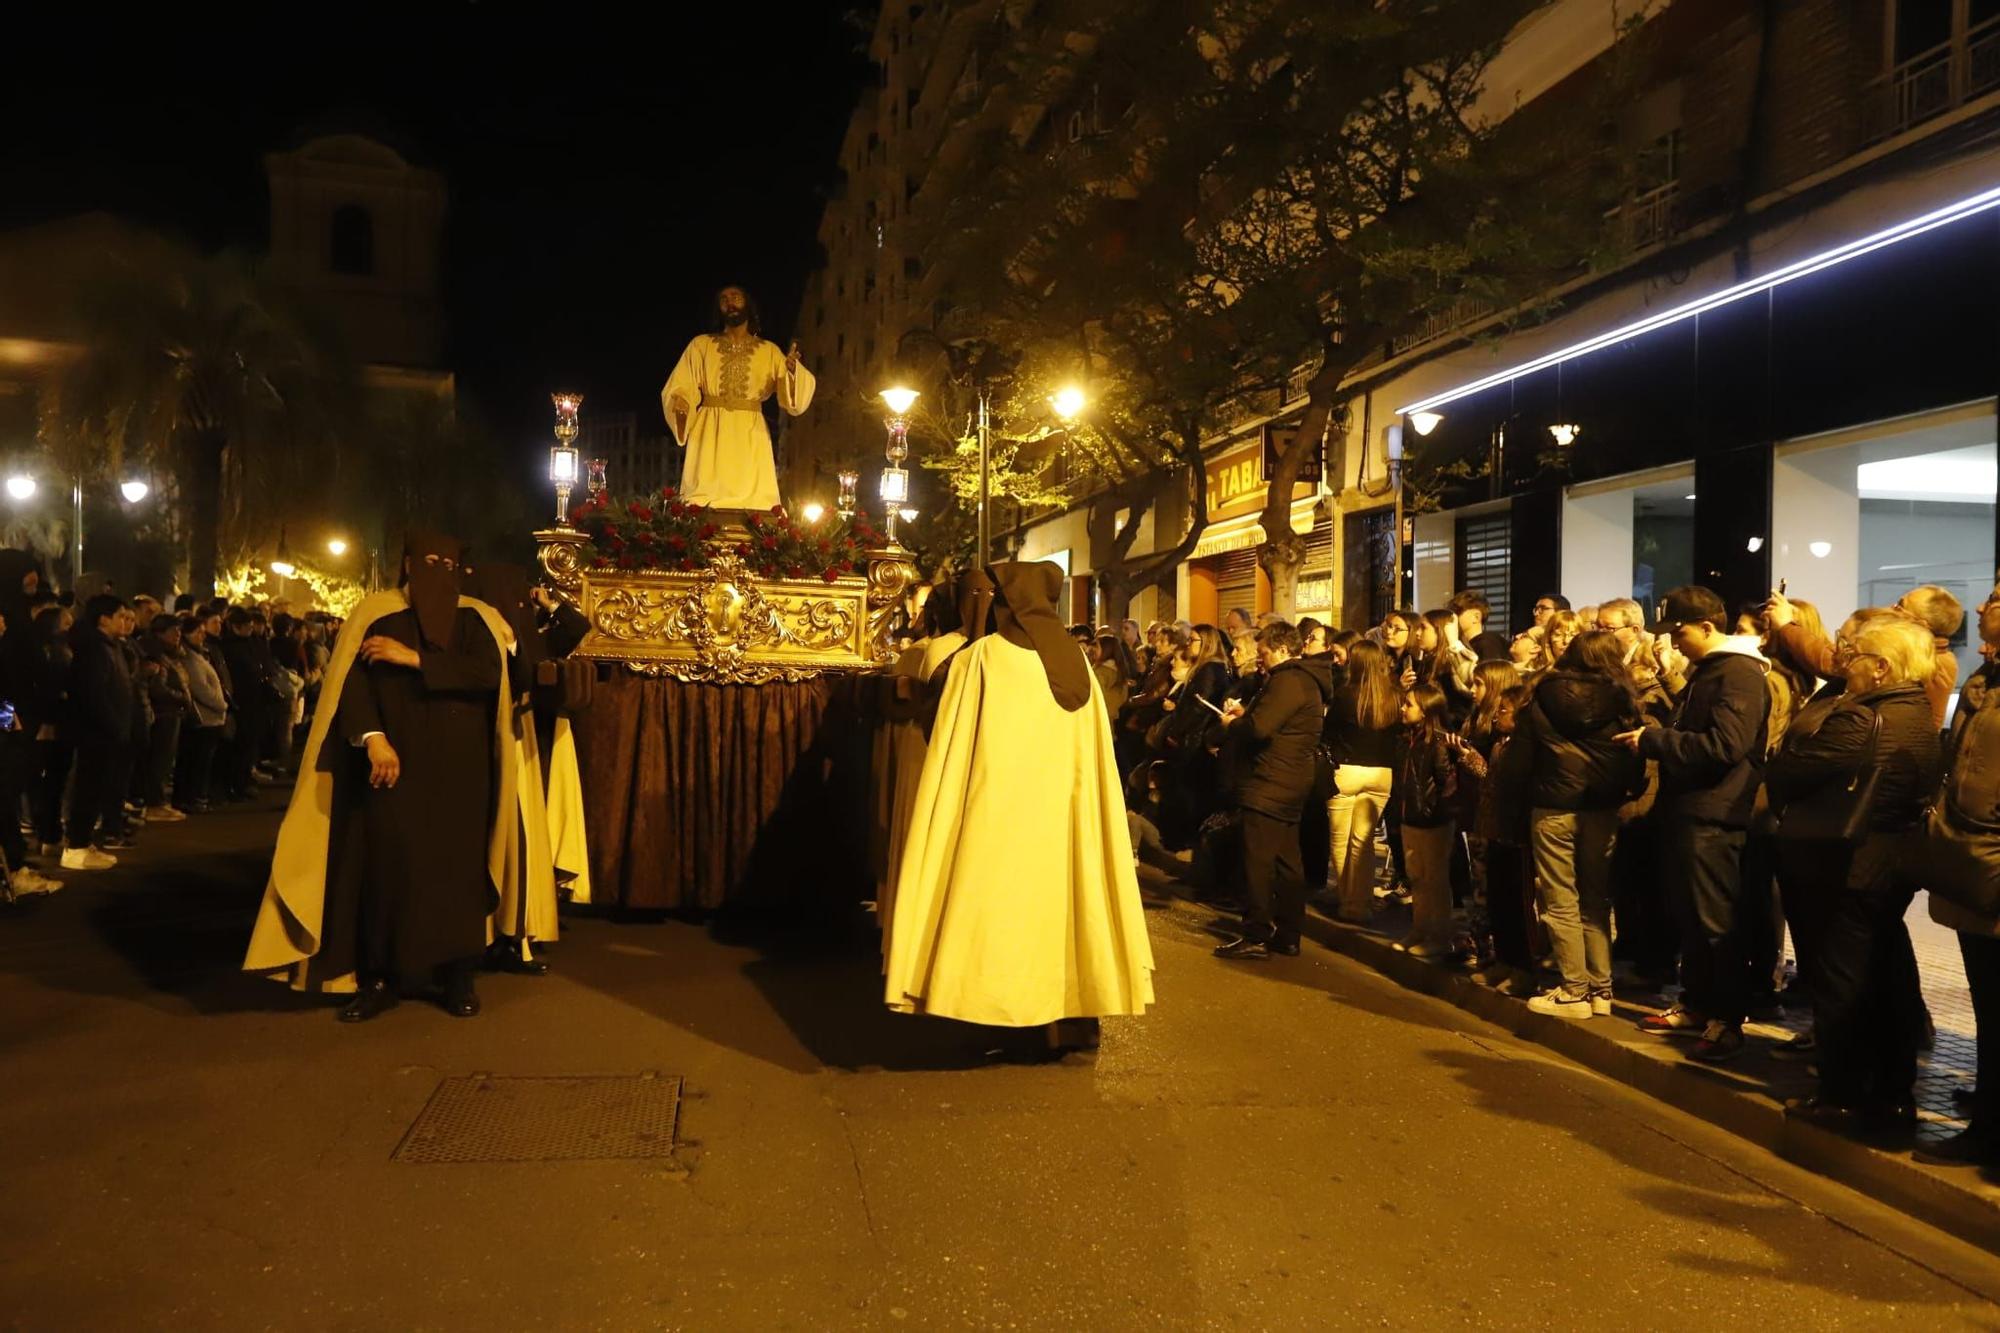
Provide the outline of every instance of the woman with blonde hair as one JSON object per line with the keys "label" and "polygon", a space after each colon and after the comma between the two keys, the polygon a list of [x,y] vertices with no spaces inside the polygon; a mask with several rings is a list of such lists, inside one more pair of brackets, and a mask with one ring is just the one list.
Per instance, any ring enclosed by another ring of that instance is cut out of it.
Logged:
{"label": "woman with blonde hair", "polygon": [[[1844,654],[1845,692],[1815,727],[1795,727],[1765,773],[1778,821],[1777,840],[1781,863],[1825,909],[1817,934],[1812,980],[1819,1084],[1816,1096],[1787,1102],[1788,1112],[1831,1128],[1914,1133],[1917,1042],[1925,1021],[1917,968],[1904,918],[1916,888],[1903,872],[1923,836],[1925,802],[1937,785],[1941,764],[1939,737],[1924,687],[1936,670],[1934,639],[1927,627],[1891,614],[1861,622]],[[1864,832],[1856,845],[1838,836],[1864,774],[1873,779]]]}

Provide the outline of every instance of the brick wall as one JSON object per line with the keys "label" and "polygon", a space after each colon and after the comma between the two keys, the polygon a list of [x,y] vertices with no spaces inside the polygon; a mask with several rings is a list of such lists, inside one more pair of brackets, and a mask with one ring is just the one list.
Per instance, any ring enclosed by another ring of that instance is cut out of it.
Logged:
{"label": "brick wall", "polygon": [[1763,155],[1763,172],[1752,193],[1762,193],[1796,181],[1832,166],[1859,146],[1861,92],[1867,80],[1881,71],[1869,67],[1879,55],[1879,43],[1866,40],[1866,31],[1880,32],[1879,0],[1774,0],[1776,13],[1773,36],[1774,63],[1767,122],[1771,130]]}

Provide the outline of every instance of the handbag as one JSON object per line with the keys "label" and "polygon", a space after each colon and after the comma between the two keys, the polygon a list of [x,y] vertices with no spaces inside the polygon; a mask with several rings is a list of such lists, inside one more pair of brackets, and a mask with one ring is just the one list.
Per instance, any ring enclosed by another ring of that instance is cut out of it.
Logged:
{"label": "handbag", "polygon": [[1783,842],[1825,849],[1852,851],[1866,838],[1880,780],[1880,769],[1876,761],[1882,720],[1878,710],[1872,710],[1868,745],[1860,767],[1844,783],[1832,784],[1804,798],[1788,803],[1778,823],[1777,836]]}

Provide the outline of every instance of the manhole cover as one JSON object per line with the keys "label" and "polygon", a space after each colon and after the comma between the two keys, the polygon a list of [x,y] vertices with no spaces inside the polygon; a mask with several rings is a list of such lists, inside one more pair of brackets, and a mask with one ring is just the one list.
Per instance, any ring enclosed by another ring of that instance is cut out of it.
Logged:
{"label": "manhole cover", "polygon": [[393,1154],[393,1160],[412,1163],[505,1162],[665,1158],[674,1150],[682,1078],[646,1072],[638,1075],[561,1077],[506,1077],[479,1075],[446,1079],[440,1084]]}

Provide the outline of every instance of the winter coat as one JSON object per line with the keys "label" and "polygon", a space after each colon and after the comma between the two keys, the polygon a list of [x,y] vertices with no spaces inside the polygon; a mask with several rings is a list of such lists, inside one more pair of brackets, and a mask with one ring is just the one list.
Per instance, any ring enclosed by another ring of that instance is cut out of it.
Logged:
{"label": "winter coat", "polygon": [[1753,636],[1732,636],[1693,664],[1671,725],[1646,729],[1640,740],[1640,756],[1659,761],[1659,807],[1672,817],[1744,829],[1750,821],[1766,747],[1768,696],[1763,678],[1768,665]]}
{"label": "winter coat", "polygon": [[1442,732],[1418,733],[1406,729],[1402,734],[1391,799],[1400,811],[1402,824],[1409,827],[1430,828],[1448,826],[1451,822],[1457,783],[1457,761],[1451,745]]}
{"label": "winter coat", "polygon": [[1632,696],[1617,682],[1601,674],[1557,668],[1546,673],[1535,685],[1532,701],[1519,720],[1519,739],[1534,746],[1530,800],[1534,807],[1570,811],[1613,810],[1629,799],[1644,782],[1643,762],[1614,736],[1641,725]]}
{"label": "winter coat", "polygon": [[1284,821],[1300,819],[1314,784],[1315,757],[1331,687],[1331,663],[1323,658],[1304,658],[1281,663],[1270,672],[1256,702],[1244,716],[1229,725],[1228,733],[1238,772],[1237,805]]}
{"label": "winter coat", "polygon": [[1498,737],[1487,760],[1481,784],[1474,832],[1489,841],[1515,847],[1528,846],[1531,816],[1532,769],[1536,747],[1531,743],[1523,743],[1518,728],[1514,734]]}
{"label": "winter coat", "polygon": [[[1879,772],[1869,823],[1876,832],[1894,833],[1910,831],[1923,820],[1926,804],[1935,792],[1942,771],[1941,748],[1923,685],[1913,681],[1860,695],[1842,697],[1814,727],[1796,729],[1764,773],[1773,806],[1781,810],[1807,802],[1843,786],[1867,764]],[[1879,714],[1882,727],[1871,752],[1872,719]]]}
{"label": "winter coat", "polygon": [[224,726],[227,718],[227,701],[221,681],[207,657],[202,651],[182,649],[179,661],[187,679],[189,694],[197,726],[205,728]]}
{"label": "winter coat", "polygon": [[1197,668],[1171,697],[1175,708],[1165,715],[1161,735],[1164,749],[1188,757],[1201,752],[1211,726],[1219,722],[1216,713],[1199,701],[1203,699],[1219,707],[1230,685],[1229,669],[1219,661],[1210,661]]}
{"label": "winter coat", "polygon": [[80,620],[71,628],[70,722],[78,744],[123,745],[131,741],[134,710],[134,685],[120,646],[95,626]]}

